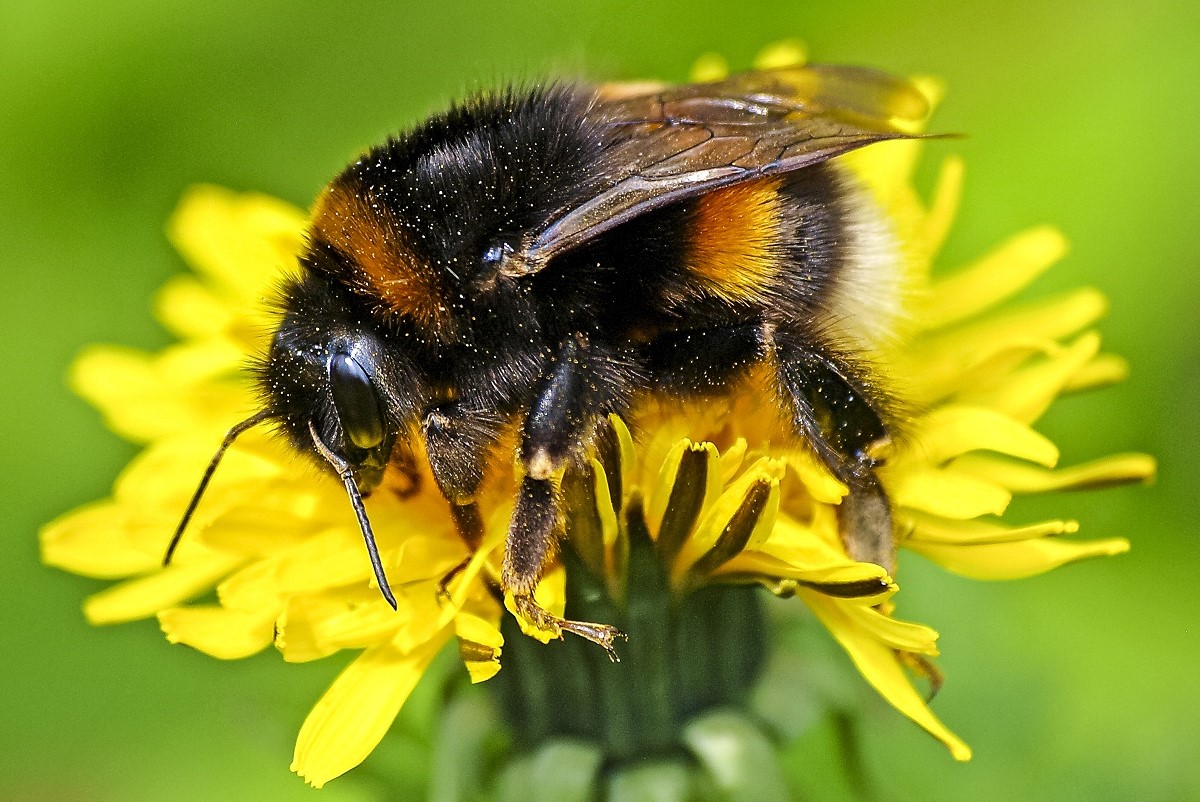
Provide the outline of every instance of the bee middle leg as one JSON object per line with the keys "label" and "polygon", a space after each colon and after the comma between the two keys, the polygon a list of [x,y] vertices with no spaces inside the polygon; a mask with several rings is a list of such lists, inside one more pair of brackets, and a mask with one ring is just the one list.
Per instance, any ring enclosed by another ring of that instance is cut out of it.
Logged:
{"label": "bee middle leg", "polygon": [[564,470],[584,453],[605,414],[623,409],[638,370],[631,357],[579,334],[567,338],[544,372],[524,422],[518,456],[525,471],[510,524],[501,575],[502,589],[512,594],[517,611],[542,628],[560,635],[566,630],[603,646],[615,661],[614,643],[622,634],[612,625],[567,620],[553,615],[538,605],[533,594],[558,546],[559,486]]}

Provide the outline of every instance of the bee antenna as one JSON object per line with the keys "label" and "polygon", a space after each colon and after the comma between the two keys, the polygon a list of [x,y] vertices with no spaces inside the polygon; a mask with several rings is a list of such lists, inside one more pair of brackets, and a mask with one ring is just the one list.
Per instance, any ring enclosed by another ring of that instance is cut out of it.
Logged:
{"label": "bee antenna", "polygon": [[309,429],[315,446],[320,455],[328,462],[341,479],[349,497],[362,533],[373,570],[382,595],[393,609],[397,609],[397,602],[386,577],[371,525],[364,506],[361,493],[354,478],[350,465],[330,449],[322,440],[316,430],[314,423],[310,419]]}
{"label": "bee antenna", "polygon": [[162,564],[164,567],[169,566],[183,534],[209,483],[217,467],[227,450],[240,435],[251,428],[265,421],[270,416],[266,410],[236,424],[227,433],[220,446],[212,458],[178,525],[166,550]]}

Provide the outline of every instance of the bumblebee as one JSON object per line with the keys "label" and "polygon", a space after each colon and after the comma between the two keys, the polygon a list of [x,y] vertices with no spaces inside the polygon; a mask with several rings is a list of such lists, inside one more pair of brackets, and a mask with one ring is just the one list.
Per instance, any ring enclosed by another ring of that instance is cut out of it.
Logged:
{"label": "bumblebee", "polygon": [[560,477],[588,454],[607,414],[633,415],[646,395],[685,399],[721,395],[755,369],[767,372],[788,426],[850,490],[839,514],[851,556],[893,567],[892,516],[874,470],[891,430],[890,394],[866,357],[891,326],[898,304],[898,247],[875,203],[836,160],[839,154],[908,135],[903,126],[927,113],[924,97],[905,81],[859,67],[809,66],[744,73],[718,82],[678,86],[547,84],[477,96],[366,152],[332,181],[317,200],[299,274],[280,287],[280,321],[256,376],[263,410],[230,431],[206,473],[168,550],[167,561],[223,452],[243,430],[273,423],[296,449],[337,474],[353,504],[381,593],[395,606],[362,499],[392,474],[419,477],[414,460],[425,459],[464,541],[477,548],[483,533],[477,496],[503,442],[514,433],[521,479],[504,551],[500,590],[511,593],[520,613],[552,632],[570,631],[611,649],[618,630],[606,624],[562,620],[537,605],[533,590],[557,551]]}

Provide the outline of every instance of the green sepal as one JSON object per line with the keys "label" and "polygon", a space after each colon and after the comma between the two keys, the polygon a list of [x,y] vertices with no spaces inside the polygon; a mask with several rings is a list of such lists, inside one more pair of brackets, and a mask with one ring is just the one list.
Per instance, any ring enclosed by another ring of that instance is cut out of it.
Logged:
{"label": "green sepal", "polygon": [[494,703],[487,694],[462,689],[446,703],[432,756],[428,794],[429,802],[467,802],[483,799],[490,768],[489,756],[502,748],[503,742],[507,740],[500,727]]}
{"label": "green sepal", "polygon": [[760,727],[748,718],[732,710],[724,709],[705,713],[691,720],[683,729],[683,742],[709,774],[719,795],[713,798],[735,802],[776,802],[790,798],[778,757],[777,747]]}
{"label": "green sepal", "polygon": [[497,784],[496,794],[491,798],[499,802],[594,802],[603,754],[599,748],[585,742],[567,739],[550,740],[535,751],[510,760],[502,771]]}
{"label": "green sepal", "polygon": [[707,796],[701,795],[695,767],[682,760],[662,760],[643,763],[629,764],[612,772],[606,784],[605,802],[701,802]]}

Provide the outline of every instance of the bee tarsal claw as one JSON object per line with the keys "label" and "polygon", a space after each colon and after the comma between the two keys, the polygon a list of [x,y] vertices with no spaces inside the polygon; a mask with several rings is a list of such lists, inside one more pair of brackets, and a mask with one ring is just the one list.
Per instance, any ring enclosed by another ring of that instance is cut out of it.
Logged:
{"label": "bee tarsal claw", "polygon": [[551,632],[561,639],[564,631],[577,635],[604,648],[612,662],[621,662],[614,646],[616,640],[627,640],[627,636],[613,625],[570,620],[553,615],[540,606],[532,598],[525,596],[517,596],[515,600],[518,613],[532,622],[541,629]]}

